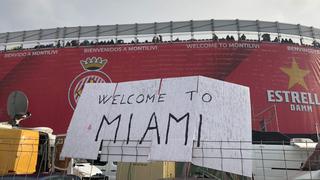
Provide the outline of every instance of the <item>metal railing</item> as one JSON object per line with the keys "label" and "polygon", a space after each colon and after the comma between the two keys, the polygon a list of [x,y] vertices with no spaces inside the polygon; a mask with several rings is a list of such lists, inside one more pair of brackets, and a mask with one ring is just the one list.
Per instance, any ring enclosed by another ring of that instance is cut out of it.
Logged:
{"label": "metal railing", "polygon": [[305,26],[298,24],[291,24],[275,22],[261,21],[257,20],[253,21],[247,20],[212,20],[198,20],[161,22],[136,24],[125,24],[88,26],[68,27],[61,27],[49,29],[43,29],[35,30],[0,33],[0,44],[5,50],[7,45],[18,44],[24,45],[24,44],[49,42],[56,43],[60,40],[63,46],[67,41],[74,40],[80,41],[86,39],[98,41],[108,38],[112,38],[116,40],[123,38],[132,38],[134,39],[148,37],[161,34],[169,39],[169,41],[173,41],[177,37],[187,36],[189,39],[193,39],[197,36],[208,35],[214,38],[216,34],[226,34],[233,33],[237,39],[241,39],[241,35],[245,34],[257,40],[261,40],[263,34],[272,34],[273,37],[277,37],[279,41],[283,38],[292,37],[298,39],[300,44],[304,44],[304,41],[316,41],[320,39],[320,29],[312,27]]}
{"label": "metal railing", "polygon": [[[245,141],[201,141],[198,148],[198,142],[194,142],[193,157],[191,158],[199,159],[203,161],[216,161],[221,162],[222,169],[229,163],[239,161],[242,165],[247,162],[252,162],[253,170],[253,176],[256,179],[266,179],[274,175],[275,178],[286,179],[290,179],[294,176],[303,173],[310,179],[320,178],[314,175],[314,171],[320,169],[319,151],[316,147],[317,143],[305,141],[298,142],[299,146],[294,143],[283,142],[282,144],[278,141],[274,142],[266,141],[253,142]],[[2,158],[1,162],[1,172],[0,179],[5,177],[9,174],[16,176],[15,172],[9,170],[18,170],[10,168],[19,166],[19,163],[25,163],[20,166],[26,168],[23,177],[40,177],[45,171],[37,169],[32,173],[28,172],[29,166],[37,166],[37,168],[42,166],[47,162],[43,158],[45,154],[50,154],[54,154],[54,148],[51,153],[45,148],[38,148],[39,144],[34,142],[35,139],[24,139],[25,143],[17,142],[17,139],[0,138],[0,153]],[[127,145],[125,141],[120,141],[116,143],[111,140],[103,140],[100,158],[104,161],[108,160],[112,156],[126,157],[130,156],[134,157],[132,162],[140,163],[139,157],[147,158],[151,141],[147,141],[140,144],[139,141],[131,141]],[[203,177],[212,175],[218,179],[229,179],[226,177],[238,177],[235,175],[231,175],[225,172],[202,167],[201,166],[192,166],[193,170],[184,175]],[[42,159],[38,159],[38,166],[31,162],[31,158],[22,161],[22,153],[25,157],[38,155]],[[46,164],[50,170],[49,174],[54,175],[53,162]],[[45,147],[49,146],[47,141],[41,144]],[[66,175],[67,171],[63,171],[59,174]],[[134,149],[133,153],[129,153],[128,149]],[[182,166],[190,166],[190,164],[185,164]],[[87,161],[93,163],[93,160]],[[245,179],[243,175],[241,179]],[[23,169],[18,169],[23,172]],[[236,156],[233,154],[239,154]],[[12,164],[12,162],[17,164]]]}

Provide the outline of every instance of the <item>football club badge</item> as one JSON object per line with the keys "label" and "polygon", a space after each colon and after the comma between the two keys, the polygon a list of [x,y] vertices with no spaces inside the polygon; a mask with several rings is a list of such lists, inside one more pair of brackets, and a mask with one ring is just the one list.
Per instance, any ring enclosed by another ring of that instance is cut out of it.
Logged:
{"label": "football club badge", "polygon": [[102,69],[106,64],[108,59],[104,59],[100,57],[89,57],[84,60],[81,60],[80,63],[83,68],[85,71],[76,76],[72,81],[69,87],[68,93],[68,97],[69,103],[72,109],[75,109],[77,103],[80,96],[81,96],[83,88],[86,83],[111,83],[112,81],[108,75],[102,71]]}

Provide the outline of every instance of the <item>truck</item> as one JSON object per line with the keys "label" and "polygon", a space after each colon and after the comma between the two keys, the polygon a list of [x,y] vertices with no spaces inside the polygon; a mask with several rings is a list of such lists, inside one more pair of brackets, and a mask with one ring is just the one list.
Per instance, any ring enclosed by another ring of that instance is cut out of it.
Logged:
{"label": "truck", "polygon": [[[46,176],[60,174],[71,174],[83,179],[87,178],[104,179],[108,179],[99,168],[91,163],[84,160],[70,159],[71,158],[60,159],[60,154],[65,137],[65,135],[54,135],[53,130],[48,127],[36,127],[32,128],[20,127],[20,122],[29,118],[32,114],[26,110],[28,110],[28,98],[22,91],[14,91],[8,96],[7,107],[7,111],[10,118],[9,121],[0,123],[0,177],[21,176]],[[75,176],[67,176],[73,178]]]}

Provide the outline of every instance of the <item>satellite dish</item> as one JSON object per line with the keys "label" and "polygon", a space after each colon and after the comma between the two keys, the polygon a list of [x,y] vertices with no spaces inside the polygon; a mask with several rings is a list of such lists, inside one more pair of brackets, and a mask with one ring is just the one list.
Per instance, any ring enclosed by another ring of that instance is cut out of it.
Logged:
{"label": "satellite dish", "polygon": [[27,109],[28,111],[28,99],[26,95],[23,92],[19,91],[12,91],[8,97],[7,104],[7,109],[8,115],[9,115],[11,120],[15,120],[20,118],[28,114]]}

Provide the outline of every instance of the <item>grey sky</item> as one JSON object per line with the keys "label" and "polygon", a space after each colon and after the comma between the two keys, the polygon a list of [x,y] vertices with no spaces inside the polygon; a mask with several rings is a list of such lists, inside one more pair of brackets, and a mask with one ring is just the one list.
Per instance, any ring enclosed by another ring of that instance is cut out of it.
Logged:
{"label": "grey sky", "polygon": [[0,32],[50,28],[67,26],[123,24],[173,21],[220,19],[238,19],[276,21],[318,27],[320,27],[319,15],[318,14],[320,7],[320,1],[316,0],[218,0],[122,0],[0,0]]}

